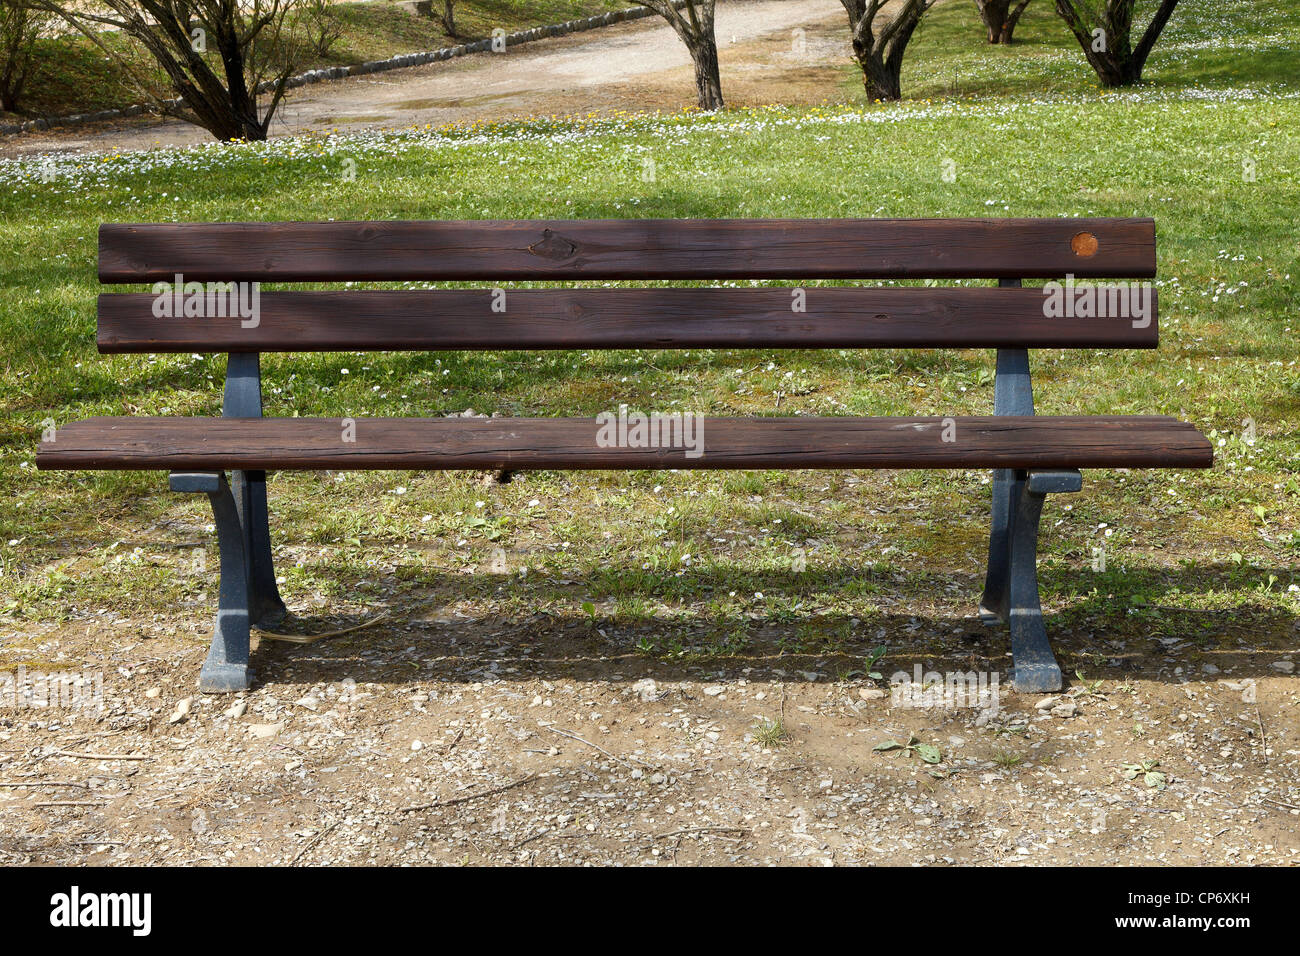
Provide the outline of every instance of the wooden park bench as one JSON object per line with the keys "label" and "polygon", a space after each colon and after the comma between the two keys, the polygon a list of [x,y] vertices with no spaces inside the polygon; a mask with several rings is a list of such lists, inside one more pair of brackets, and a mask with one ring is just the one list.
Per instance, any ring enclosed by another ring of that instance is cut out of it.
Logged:
{"label": "wooden park bench", "polygon": [[[1018,692],[1059,690],[1063,681],[1043,626],[1036,569],[1036,541],[1045,495],[1081,489],[1080,468],[1210,467],[1212,446],[1193,426],[1168,417],[1034,416],[1027,348],[1155,348],[1154,310],[1143,320],[1048,308],[1044,287],[1022,287],[1021,279],[1150,279],[1156,272],[1154,223],[1149,219],[1058,219],[1031,220],[680,220],[107,224],[101,227],[99,276],[103,283],[172,283],[201,293],[224,283],[458,280],[497,283],[513,280],[998,280],[998,286],[635,287],[394,291],[260,291],[255,320],[222,305],[223,284],[205,298],[165,291],[100,295],[97,345],[103,353],[226,352],[228,361],[222,417],[97,417],[67,424],[39,448],[37,463],[43,469],[168,469],[173,491],[207,493],[214,511],[222,569],[215,635],[199,681],[204,692],[236,691],[249,687],[250,624],[273,628],[285,613],[273,569],[266,496],[267,471],[319,469],[992,469],[993,477],[988,566],[980,612],[985,621],[1008,623]],[[994,415],[973,417],[774,417],[702,419],[703,449],[600,443],[598,418],[263,418],[260,352],[388,350],[928,348],[997,349]]]}

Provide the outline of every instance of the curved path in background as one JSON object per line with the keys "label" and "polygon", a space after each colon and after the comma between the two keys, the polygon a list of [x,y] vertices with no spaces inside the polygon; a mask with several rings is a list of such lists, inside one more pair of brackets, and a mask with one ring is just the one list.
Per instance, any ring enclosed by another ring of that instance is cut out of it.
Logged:
{"label": "curved path in background", "polygon": [[[501,54],[482,53],[440,63],[312,85],[293,90],[273,125],[272,136],[311,130],[379,128],[619,110],[675,110],[695,103],[693,72],[687,50],[665,21],[656,17],[523,45]],[[724,95],[730,105],[819,102],[842,99],[840,68],[849,61],[847,20],[839,0],[738,0],[718,4],[716,30],[721,55]],[[208,132],[182,122],[151,117],[118,123],[34,133],[0,139],[0,153],[10,156],[55,149],[75,152],[143,148],[210,141]]]}

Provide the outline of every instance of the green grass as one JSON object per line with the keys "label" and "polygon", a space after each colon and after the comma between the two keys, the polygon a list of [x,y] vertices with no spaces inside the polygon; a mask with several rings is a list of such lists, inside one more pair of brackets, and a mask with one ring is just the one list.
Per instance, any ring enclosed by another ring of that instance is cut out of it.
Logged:
{"label": "green grass", "polygon": [[[391,3],[382,1],[365,3],[339,3],[334,7],[344,33],[327,57],[314,56],[298,65],[298,72],[334,66],[345,66],[464,43],[488,36],[498,27],[509,32],[590,16],[633,5],[620,0],[459,0],[456,11],[457,38],[450,38],[435,19],[415,16]],[[86,38],[70,33],[38,41],[33,72],[19,106],[26,116],[59,116],[121,107],[145,101],[116,64]],[[140,70],[160,83],[165,79],[149,57],[118,34],[108,34],[103,38],[111,47],[124,51]]]}
{"label": "green grass", "polygon": [[[1096,76],[1050,0],[1034,0],[1021,18],[1012,46],[987,45],[984,28],[968,0],[945,0],[925,17],[908,47],[903,73],[903,92],[908,97],[987,96],[1030,98],[1100,89]],[[1144,84],[1155,89],[1217,88],[1243,85],[1294,89],[1297,81],[1296,57],[1300,50],[1300,21],[1295,3],[1243,2],[1220,4],[1215,8],[1183,0],[1164,31],[1144,69]],[[1137,4],[1138,24],[1143,28],[1156,5],[1146,0]],[[850,71],[845,83],[861,90],[860,72]]]}
{"label": "green grass", "polygon": [[768,749],[776,749],[785,745],[789,739],[789,734],[782,717],[772,719],[762,719],[755,727],[753,732],[754,740],[762,747]]}
{"label": "green grass", "polygon": [[1020,765],[1025,761],[1023,755],[1004,749],[996,749],[993,758],[993,763],[1004,769],[1010,769]]}
{"label": "green grass", "polygon": [[[1052,500],[1041,547],[1044,596],[1058,612],[1055,627],[1096,638],[1088,652],[1155,651],[1161,638],[1189,640],[1202,655],[1244,644],[1294,646],[1300,549],[1300,373],[1296,343],[1300,275],[1293,211],[1300,209],[1300,86],[1273,70],[1274,4],[1257,3],[1261,70],[1242,31],[1232,57],[1188,39],[1173,66],[1153,57],[1151,86],[1118,96],[1090,89],[1030,97],[1007,62],[1038,58],[1033,18],[1011,50],[986,49],[970,14],[970,46],[942,56],[920,41],[908,71],[937,77],[955,56],[986,92],[896,105],[574,120],[337,136],[0,165],[0,241],[9,253],[0,283],[0,628],[109,610],[200,618],[208,612],[216,564],[203,503],[167,494],[161,473],[37,473],[32,462],[41,427],[97,414],[218,414],[223,356],[98,356],[94,350],[95,230],[101,221],[591,217],[1154,216],[1158,222],[1162,344],[1156,352],[1038,351],[1032,355],[1040,413],[1172,414],[1196,423],[1217,445],[1213,471],[1089,471],[1082,494]],[[587,632],[647,653],[691,661],[771,652],[813,661],[860,660],[869,646],[907,646],[909,614],[960,631],[979,583],[988,493],[986,473],[541,473],[489,488],[464,473],[287,474],[272,478],[273,537],[291,605],[341,608],[429,600],[510,616],[540,611],[584,623],[584,602],[596,608]],[[694,351],[280,355],[265,358],[268,415],[437,415],[469,408],[508,415],[591,415],[619,404],[720,414],[982,414],[992,409],[992,353],[985,350]],[[1209,36],[1220,7],[1184,0],[1169,38]],[[208,574],[192,572],[194,545],[207,549]],[[658,181],[641,181],[643,155],[655,158]],[[1093,549],[1105,544],[1107,571],[1092,571]],[[487,573],[500,547],[507,573]],[[944,160],[956,162],[956,181],[944,181]]]}

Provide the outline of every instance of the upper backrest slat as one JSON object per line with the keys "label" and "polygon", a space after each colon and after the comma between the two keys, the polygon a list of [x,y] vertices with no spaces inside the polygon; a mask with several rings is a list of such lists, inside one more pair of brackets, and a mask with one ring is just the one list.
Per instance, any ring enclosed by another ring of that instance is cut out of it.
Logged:
{"label": "upper backrest slat", "polygon": [[1055,219],[933,219],[432,221],[103,224],[100,229],[99,277],[104,284],[170,281],[179,273],[188,281],[320,281],[832,278],[897,279],[924,278],[1151,278],[1156,272],[1154,221],[1150,219]]}

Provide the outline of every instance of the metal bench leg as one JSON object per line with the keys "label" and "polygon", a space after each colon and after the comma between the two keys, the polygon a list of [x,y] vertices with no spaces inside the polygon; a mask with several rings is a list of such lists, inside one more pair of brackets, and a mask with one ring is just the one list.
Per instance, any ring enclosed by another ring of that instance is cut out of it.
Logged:
{"label": "metal bench leg", "polygon": [[1011,527],[1014,515],[1012,509],[1018,495],[1015,471],[1008,469],[998,469],[993,472],[991,510],[991,524],[986,581],[979,607],[980,618],[986,624],[1006,623],[1010,561]]}
{"label": "metal bench leg", "polygon": [[1061,690],[1062,675],[1053,653],[1043,623],[1036,566],[1036,550],[1040,518],[1045,497],[1049,493],[1078,491],[1082,487],[1079,471],[1018,472],[1013,487],[1017,491],[1010,531],[1009,568],[1006,602],[1014,667],[1014,688],[1019,693],[1039,693]]}
{"label": "metal bench leg", "polygon": [[249,565],[246,556],[244,536],[235,499],[223,473],[192,473],[172,472],[169,483],[172,490],[178,492],[204,492],[208,494],[214,514],[221,561],[218,608],[210,652],[200,672],[200,690],[207,693],[219,693],[246,690],[250,686],[249,661],[250,646]]}
{"label": "metal bench leg", "polygon": [[271,550],[265,471],[232,471],[232,488],[249,565],[250,610],[253,624],[263,628],[273,628],[282,622],[288,611],[278,591]]}
{"label": "metal bench leg", "polygon": [[[284,619],[287,611],[278,591],[270,544],[265,471],[245,471],[235,470],[230,477],[249,567],[250,610],[253,623],[264,628],[273,628]],[[223,417],[262,417],[260,358],[258,353],[230,353],[228,362],[223,404]]]}
{"label": "metal bench leg", "polygon": [[[980,616],[985,624],[1006,623],[1008,611],[1008,583],[1010,571],[1010,552],[1016,505],[1020,492],[1017,473],[1009,469],[995,469],[992,476],[991,527],[987,577],[983,596],[980,602]],[[1027,349],[998,349],[997,354],[994,408],[995,415],[1031,416],[1035,414],[1028,353]],[[999,287],[1021,286],[1020,279],[999,279]]]}

